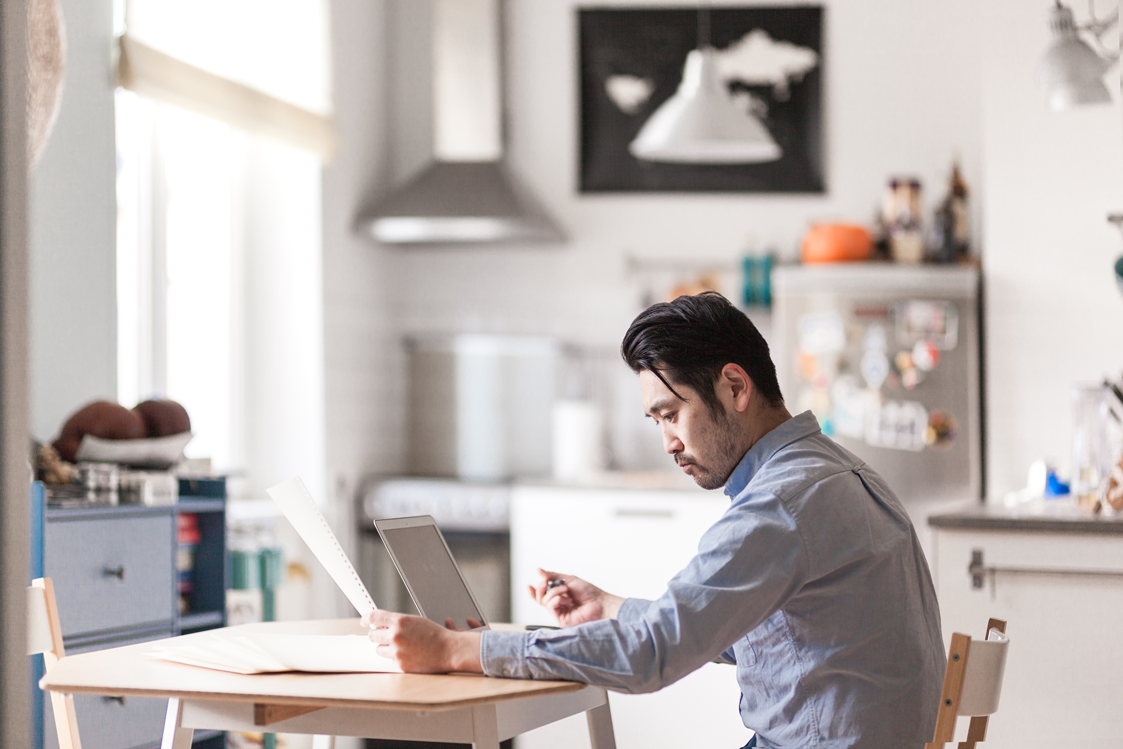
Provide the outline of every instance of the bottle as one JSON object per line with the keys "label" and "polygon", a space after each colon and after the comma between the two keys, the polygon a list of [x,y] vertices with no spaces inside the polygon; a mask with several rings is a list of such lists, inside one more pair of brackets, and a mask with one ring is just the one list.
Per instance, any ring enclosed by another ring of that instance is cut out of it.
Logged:
{"label": "bottle", "polygon": [[934,263],[952,263],[961,262],[967,258],[970,248],[968,210],[968,188],[962,177],[957,160],[953,164],[947,194],[935,212],[933,226],[933,243],[928,256]]}

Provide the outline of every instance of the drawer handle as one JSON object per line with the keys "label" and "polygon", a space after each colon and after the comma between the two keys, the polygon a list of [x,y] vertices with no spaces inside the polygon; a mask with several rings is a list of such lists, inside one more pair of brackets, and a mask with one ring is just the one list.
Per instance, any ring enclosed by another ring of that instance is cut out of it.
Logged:
{"label": "drawer handle", "polygon": [[123,581],[125,577],[125,569],[123,565],[121,565],[114,568],[108,567],[108,566],[103,569],[103,577],[116,577],[118,580]]}
{"label": "drawer handle", "polygon": [[103,703],[109,704],[110,703],[115,703],[122,707],[126,705],[124,696],[103,696],[102,699]]}
{"label": "drawer handle", "polygon": [[998,574],[1074,577],[1112,578],[1123,578],[1123,572],[1111,570],[1089,570],[1046,568],[1028,568],[988,565],[984,563],[984,552],[980,549],[973,549],[968,569],[973,589],[982,589],[985,582],[989,582],[991,600],[995,601],[996,589],[996,578]]}
{"label": "drawer handle", "polygon": [[668,510],[649,509],[631,508],[617,508],[613,511],[616,517],[647,518],[672,520],[674,517],[674,510]]}

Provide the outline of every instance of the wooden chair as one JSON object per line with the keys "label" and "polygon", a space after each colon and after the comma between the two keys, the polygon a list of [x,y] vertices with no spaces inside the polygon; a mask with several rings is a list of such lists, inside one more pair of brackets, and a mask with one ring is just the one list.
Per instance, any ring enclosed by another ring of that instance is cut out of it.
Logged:
{"label": "wooden chair", "polygon": [[959,715],[971,717],[967,738],[958,744],[958,749],[974,749],[977,743],[985,739],[989,716],[997,711],[1009,641],[1005,634],[1006,622],[992,617],[988,622],[986,640],[973,640],[963,633],[954,633],[952,637],[936,726],[932,742],[926,744],[926,749],[942,749],[945,743],[954,741],[956,720]]}
{"label": "wooden chair", "polygon": [[[64,655],[63,641],[52,580],[48,578],[38,578],[27,588],[28,618],[28,655],[43,654],[45,669],[48,673]],[[52,692],[50,694],[60,749],[81,749],[74,705],[73,696]]]}

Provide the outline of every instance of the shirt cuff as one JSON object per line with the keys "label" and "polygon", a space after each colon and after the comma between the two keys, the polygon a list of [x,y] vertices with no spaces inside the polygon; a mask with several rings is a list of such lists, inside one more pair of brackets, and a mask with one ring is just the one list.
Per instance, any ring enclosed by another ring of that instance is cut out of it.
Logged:
{"label": "shirt cuff", "polygon": [[480,658],[484,674],[490,677],[532,679],[527,663],[526,654],[532,633],[525,632],[485,630],[481,635]]}
{"label": "shirt cuff", "polygon": [[646,599],[630,598],[626,598],[622,604],[615,618],[620,621],[626,621],[638,619],[642,617],[652,602]]}

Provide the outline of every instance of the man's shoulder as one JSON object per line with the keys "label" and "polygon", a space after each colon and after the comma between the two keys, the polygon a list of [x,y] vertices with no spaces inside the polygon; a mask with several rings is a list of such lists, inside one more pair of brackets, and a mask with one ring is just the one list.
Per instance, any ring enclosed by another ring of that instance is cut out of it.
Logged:
{"label": "man's shoulder", "polygon": [[[731,496],[732,507],[750,511],[764,511],[768,505],[775,504],[777,509],[798,520],[810,506],[820,508],[814,515],[818,518],[825,509],[828,515],[841,510],[852,501],[868,501],[869,490],[858,473],[873,472],[864,462],[820,432],[795,439],[776,450],[757,470],[741,491]],[[829,498],[828,507],[824,506],[823,498]]]}
{"label": "man's shoulder", "polygon": [[841,472],[850,471],[862,465],[862,461],[851,453],[820,432],[802,436],[780,447],[763,463],[753,480],[776,481],[786,485],[824,477]]}

